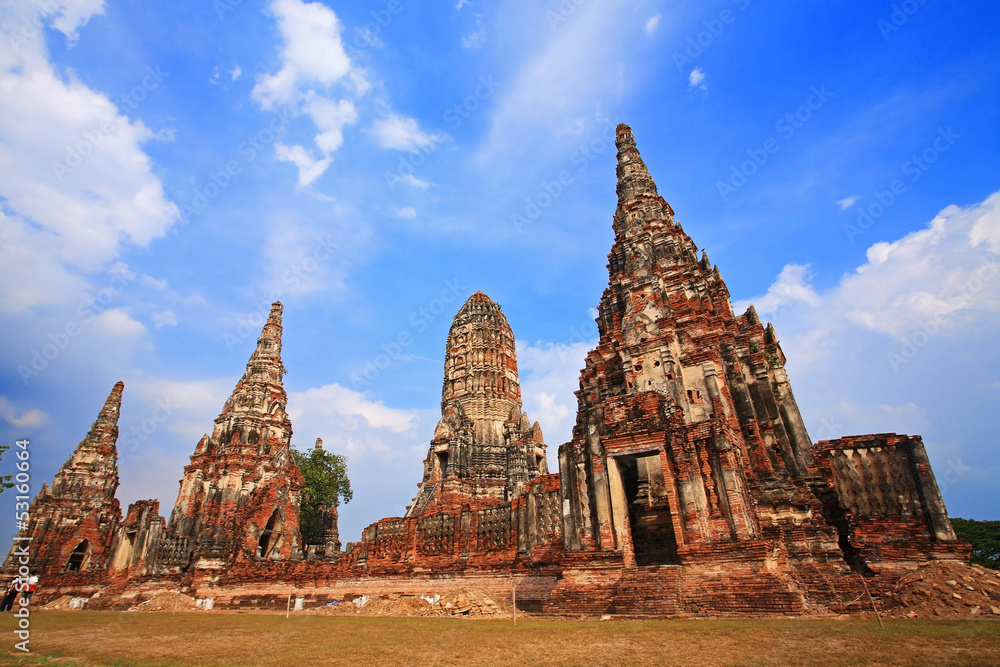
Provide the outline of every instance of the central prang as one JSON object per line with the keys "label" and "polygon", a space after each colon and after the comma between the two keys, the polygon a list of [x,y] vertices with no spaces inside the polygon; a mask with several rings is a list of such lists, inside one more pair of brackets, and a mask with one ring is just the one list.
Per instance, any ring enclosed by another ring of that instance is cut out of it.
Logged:
{"label": "central prang", "polygon": [[422,515],[430,506],[459,505],[472,499],[510,500],[523,492],[528,481],[547,472],[544,441],[537,421],[533,426],[522,410],[513,331],[499,306],[481,291],[470,297],[455,316],[447,338],[441,408],[442,412],[424,467],[424,475],[419,492],[406,516]]}

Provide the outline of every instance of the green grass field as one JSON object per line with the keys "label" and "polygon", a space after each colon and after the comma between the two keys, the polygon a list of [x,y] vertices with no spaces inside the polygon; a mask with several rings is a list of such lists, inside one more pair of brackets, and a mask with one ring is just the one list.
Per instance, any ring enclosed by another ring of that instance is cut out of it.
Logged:
{"label": "green grass field", "polygon": [[0,664],[131,665],[305,665],[330,664],[358,665],[611,665],[1000,665],[1000,622],[888,621],[884,630],[873,620],[710,620],[580,621],[525,618],[517,622],[437,618],[383,618],[304,616],[289,618],[272,614],[69,612],[44,611],[31,614],[31,654],[14,651],[14,620],[9,614],[0,619]]}

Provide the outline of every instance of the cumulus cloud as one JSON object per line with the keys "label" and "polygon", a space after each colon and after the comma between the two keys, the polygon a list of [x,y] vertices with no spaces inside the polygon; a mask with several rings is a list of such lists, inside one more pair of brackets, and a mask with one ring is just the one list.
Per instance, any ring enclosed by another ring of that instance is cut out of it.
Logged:
{"label": "cumulus cloud", "polygon": [[699,68],[694,68],[689,75],[689,87],[696,88],[707,89],[707,85],[705,83],[706,75],[704,71]]}
{"label": "cumulus cloud", "polygon": [[53,306],[65,303],[74,296],[83,294],[88,284],[86,280],[67,269],[59,259],[64,244],[59,235],[51,231],[41,230],[14,216],[5,215],[0,207],[0,281],[6,288],[0,292],[0,310],[8,315],[22,314],[35,306]]}
{"label": "cumulus cloud", "polygon": [[346,52],[341,38],[342,26],[338,17],[330,8],[318,2],[302,2],[298,0],[274,0],[269,7],[277,22],[282,44],[280,52],[281,67],[276,73],[260,76],[250,96],[265,110],[288,107],[301,111],[311,119],[317,131],[314,142],[321,155],[315,158],[311,151],[300,145],[287,146],[275,144],[278,160],[294,164],[299,170],[298,188],[303,188],[315,181],[331,165],[333,153],[342,146],[344,127],[356,123],[359,118],[353,101],[345,97],[338,99],[332,96],[334,87],[355,98],[365,94],[371,88],[364,72],[353,64]]}
{"label": "cumulus cloud", "polygon": [[[116,256],[128,244],[144,247],[165,233],[179,218],[178,208],[165,198],[162,186],[141,146],[155,136],[142,122],[128,119],[107,96],[88,88],[72,74],[58,75],[51,65],[41,32],[22,42],[4,39],[0,46],[0,134],[0,198],[4,210],[52,236],[38,241],[58,247],[58,260],[87,271],[95,270]],[[71,36],[103,3],[64,3],[50,24]],[[138,83],[152,95],[168,73],[153,70]],[[36,13],[21,17],[32,22],[46,19],[36,6]]]}
{"label": "cumulus cloud", "polygon": [[386,117],[375,121],[369,130],[378,145],[384,148],[414,152],[422,151],[427,152],[433,150],[436,145],[446,137],[443,133],[429,133],[420,129],[418,122],[414,119],[396,114],[391,114]]}
{"label": "cumulus cloud", "polygon": [[760,314],[774,314],[784,306],[801,305],[816,328],[827,328],[848,323],[901,340],[930,321],[947,330],[964,314],[1000,311],[1000,259],[997,255],[1000,237],[1000,193],[995,193],[984,201],[964,209],[953,205],[944,209],[924,228],[913,232],[894,242],[876,242],[866,252],[867,262],[842,278],[835,288],[819,295],[809,283],[808,267],[791,264],[785,267],[765,295],[733,303],[738,312],[753,302]]}
{"label": "cumulus cloud", "polygon": [[287,146],[279,142],[275,142],[275,156],[279,161],[293,163],[298,169],[299,174],[297,188],[302,189],[309,185],[325,172],[332,160],[332,156],[320,159],[314,158],[312,152],[300,145]]}
{"label": "cumulus cloud", "polygon": [[993,241],[1000,232],[1000,192],[969,207],[947,206],[923,227],[892,242],[876,242],[868,248],[866,262],[825,289],[815,289],[804,266],[788,265],[765,294],[752,300],[761,312],[770,314],[788,361],[788,372],[812,438],[821,439],[855,433],[896,432],[922,435],[947,501],[974,506],[996,501],[996,476],[1000,471],[1000,462],[982,414],[996,403],[989,386],[1000,368],[1000,353],[995,345],[995,332],[1000,329],[1000,259]]}
{"label": "cumulus cloud", "polygon": [[368,400],[363,394],[336,384],[330,384],[291,395],[289,401],[289,413],[294,420],[309,412],[313,419],[322,419],[328,422],[330,431],[356,431],[363,426],[399,433],[405,432],[413,428],[415,417],[414,412],[389,408],[380,402]]}
{"label": "cumulus cloud", "polygon": [[406,174],[400,177],[399,181],[412,187],[422,190],[426,190],[430,187],[430,183],[421,179],[420,179],[412,174]]}
{"label": "cumulus cloud", "polygon": [[[553,447],[570,440],[578,406],[574,392],[579,388],[579,376],[589,350],[596,346],[596,339],[569,343],[517,343],[518,364],[524,410],[532,420],[537,420],[542,428],[546,443]],[[550,460],[550,469],[555,470],[556,466]],[[595,334],[597,327],[592,327]]]}
{"label": "cumulus cloud", "polygon": [[85,25],[93,15],[104,15],[104,0],[62,0],[58,3],[49,3],[50,8],[53,4],[60,5],[51,22],[52,27],[65,34],[71,45],[75,44],[78,37],[77,33],[78,29]]}
{"label": "cumulus cloud", "polygon": [[38,409],[32,409],[22,412],[18,415],[16,410],[11,404],[6,397],[0,396],[0,418],[18,428],[27,429],[35,428],[44,425],[48,420],[48,416],[42,411]]}
{"label": "cumulus cloud", "polygon": [[266,110],[296,102],[304,92],[315,86],[328,87],[345,79],[352,69],[351,61],[345,53],[341,39],[342,26],[336,14],[322,3],[316,2],[305,3],[298,0],[275,0],[269,7],[277,21],[283,44],[280,55],[282,66],[277,73],[260,77],[252,92],[253,96]]}
{"label": "cumulus cloud", "polygon": [[[147,248],[179,220],[178,208],[168,200],[143,145],[156,137],[141,121],[131,119],[112,100],[81,82],[71,70],[58,69],[51,64],[44,26],[63,32],[71,44],[90,17],[103,12],[103,2],[7,2],[4,9],[5,37],[0,42],[0,154],[0,280],[5,288],[0,296],[0,313],[9,326],[4,341],[5,357],[24,382],[53,382],[58,375],[115,363],[142,343],[146,328],[123,309],[102,310],[108,303],[95,304],[95,297],[117,299],[116,290],[136,277],[117,257],[134,248]],[[151,98],[170,73],[150,68],[134,84]],[[23,415],[7,414],[12,424],[30,426],[43,417],[30,410]],[[58,355],[43,364],[33,356],[45,343],[58,347]]]}
{"label": "cumulus cloud", "polygon": [[741,314],[752,304],[759,315],[763,317],[776,313],[782,308],[798,303],[803,303],[810,306],[816,306],[819,302],[819,298],[812,286],[808,284],[809,272],[808,266],[790,264],[785,266],[766,294],[749,300],[733,302],[733,309],[737,314]]}
{"label": "cumulus cloud", "polygon": [[120,338],[135,338],[140,337],[148,331],[143,324],[135,319],[125,310],[121,308],[109,308],[98,313],[93,321],[96,326],[106,332]]}
{"label": "cumulus cloud", "polygon": [[348,100],[333,101],[318,95],[313,91],[307,94],[304,110],[312,119],[320,133],[315,138],[317,145],[324,153],[329,154],[337,150],[343,144],[343,127],[356,123],[358,115],[354,104]]}

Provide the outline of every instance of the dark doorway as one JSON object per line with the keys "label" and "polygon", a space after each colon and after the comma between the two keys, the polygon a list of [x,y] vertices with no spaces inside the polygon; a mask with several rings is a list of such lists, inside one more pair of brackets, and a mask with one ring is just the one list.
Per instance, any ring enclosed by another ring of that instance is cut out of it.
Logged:
{"label": "dark doorway", "polygon": [[629,512],[629,522],[636,564],[640,566],[670,564],[679,564],[676,539],[659,456],[653,455],[618,459]]}
{"label": "dark doorway", "polygon": [[448,451],[436,452],[436,467],[437,477],[443,478],[447,475],[448,455]]}
{"label": "dark doorway", "polygon": [[74,572],[82,570],[86,562],[89,550],[89,543],[87,540],[83,540],[72,553],[69,558],[66,569],[67,572]]}
{"label": "dark doorway", "polygon": [[268,559],[270,551],[276,545],[279,538],[282,526],[282,521],[279,510],[277,508],[273,513],[260,537],[258,544],[259,545],[261,558]]}

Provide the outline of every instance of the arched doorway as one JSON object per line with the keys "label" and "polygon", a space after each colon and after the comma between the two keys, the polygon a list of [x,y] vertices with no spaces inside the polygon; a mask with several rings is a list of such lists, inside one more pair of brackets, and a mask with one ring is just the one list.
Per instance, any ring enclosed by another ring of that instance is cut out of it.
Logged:
{"label": "arched doorway", "polygon": [[69,557],[66,568],[66,572],[74,572],[83,570],[88,563],[89,559],[89,542],[85,539],[76,547]]}

